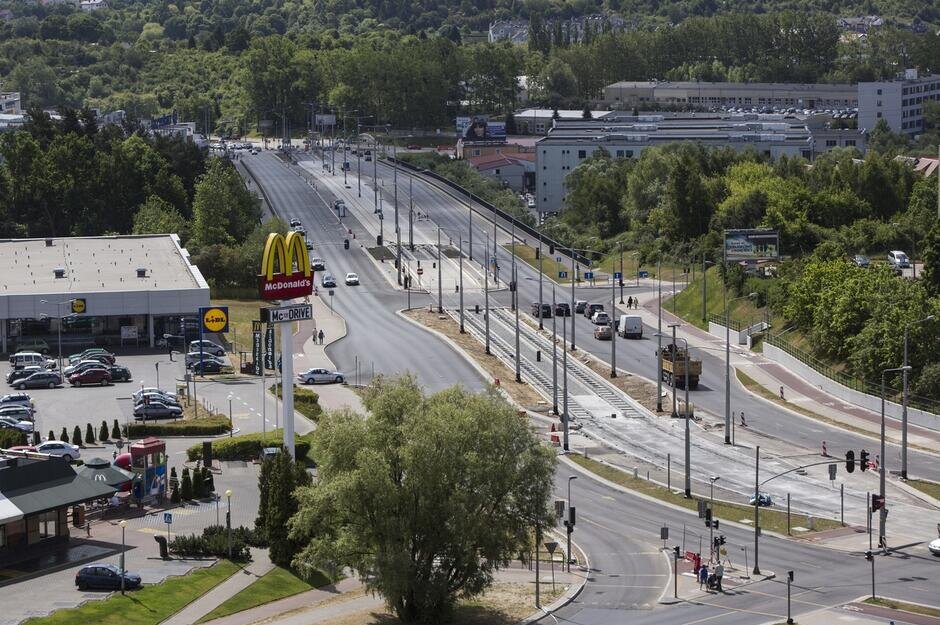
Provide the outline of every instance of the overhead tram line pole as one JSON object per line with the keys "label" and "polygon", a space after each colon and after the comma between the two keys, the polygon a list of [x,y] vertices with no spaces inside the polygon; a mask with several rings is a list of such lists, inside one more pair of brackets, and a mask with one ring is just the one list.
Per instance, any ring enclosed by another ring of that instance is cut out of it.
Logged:
{"label": "overhead tram line pole", "polygon": [[[485,350],[486,354],[490,354],[490,331],[489,298],[489,291],[488,268],[484,263],[484,310],[485,332]],[[485,244],[485,254],[487,261],[489,257],[489,246],[488,241]]]}

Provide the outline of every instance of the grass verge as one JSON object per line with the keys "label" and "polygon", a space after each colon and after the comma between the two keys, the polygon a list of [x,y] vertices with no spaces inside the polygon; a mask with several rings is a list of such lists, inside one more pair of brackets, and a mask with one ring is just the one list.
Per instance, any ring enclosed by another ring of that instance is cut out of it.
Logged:
{"label": "grass verge", "polygon": [[940,501],[940,483],[930,481],[915,479],[908,479],[906,484]]}
{"label": "grass verge", "polygon": [[318,573],[318,578],[309,582],[300,578],[287,569],[280,567],[276,567],[228,599],[196,622],[201,623],[226,616],[294,595],[330,583],[326,576]]}
{"label": "grass verge", "polygon": [[[556,262],[555,257],[548,254],[548,246],[542,247],[542,270],[546,276],[558,283],[566,283],[570,284],[572,278],[571,274],[570,259],[568,264]],[[538,270],[539,264],[539,260],[535,258],[536,248],[517,243],[515,247],[517,258]],[[563,278],[559,278],[559,272],[567,272],[567,277]],[[503,246],[508,252],[512,249],[511,245],[507,244]],[[506,276],[510,273],[507,267]]]}
{"label": "grass verge", "polygon": [[[293,393],[294,403],[294,409],[302,414],[310,420],[316,423],[322,413],[322,409],[318,404],[319,395],[315,392],[295,384]],[[282,387],[279,385],[273,385],[269,388],[278,398],[282,398]]]}
{"label": "grass verge", "polygon": [[259,319],[259,309],[265,305],[262,300],[220,299],[211,301],[213,306],[229,306],[229,331],[224,338],[231,344],[230,353],[237,355],[238,351],[250,351],[252,342],[252,326],[251,321]]}
{"label": "grass verge", "polygon": [[158,584],[147,586],[124,595],[116,594],[102,601],[93,601],[76,608],[60,610],[46,617],[25,621],[31,625],[86,625],[90,623],[97,625],[156,625],[185,607],[236,573],[240,567],[224,559],[210,567],[197,570],[184,576],[170,578]]}
{"label": "grass verge", "polygon": [[[690,510],[697,510],[699,497],[685,498],[681,493],[677,493],[655,483],[639,478],[634,478],[629,474],[616,468],[582,456],[572,454],[567,457],[583,468],[603,478],[629,489]],[[753,521],[753,506],[715,501],[713,507],[713,513],[717,518],[736,522]],[[760,513],[760,523],[763,530],[787,534],[787,513],[763,508]],[[814,517],[814,531],[822,531],[841,527],[840,522],[829,519]],[[809,524],[807,516],[800,514],[791,514],[791,526],[808,528]]]}
{"label": "grass verge", "polygon": [[[707,330],[708,323],[702,319],[702,299],[703,281],[701,272],[697,272],[695,279],[690,282],[688,287],[677,293],[675,297],[669,298],[664,298],[663,307],[690,323],[702,329]],[[715,267],[710,267],[707,272],[705,281],[706,295],[706,315],[711,314],[723,316],[725,312],[725,303],[722,279]],[[732,302],[730,306],[730,315],[732,320],[754,322],[764,319],[765,308],[759,308],[750,300],[745,298]],[[772,316],[770,325],[775,326],[774,319]]]}
{"label": "grass verge", "polygon": [[940,608],[908,603],[886,598],[874,598],[870,597],[862,602],[864,603],[897,610],[934,617],[940,617]]}

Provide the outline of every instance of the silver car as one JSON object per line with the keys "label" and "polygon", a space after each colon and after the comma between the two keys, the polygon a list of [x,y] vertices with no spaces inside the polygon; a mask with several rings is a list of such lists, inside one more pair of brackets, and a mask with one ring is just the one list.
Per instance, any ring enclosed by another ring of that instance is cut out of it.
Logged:
{"label": "silver car", "polygon": [[298,381],[303,384],[319,384],[336,383],[340,384],[344,383],[344,376],[340,372],[319,368],[315,368],[304,372],[299,373],[297,376]]}
{"label": "silver car", "polygon": [[207,352],[189,352],[185,357],[185,367],[190,368],[195,364],[202,360],[207,361],[216,361],[222,365],[228,365],[227,361],[221,358],[214,356]]}
{"label": "silver car", "polygon": [[12,418],[21,421],[34,421],[34,416],[33,411],[31,408],[24,406],[7,406],[0,408],[0,417]]}
{"label": "silver car", "polygon": [[161,389],[156,387],[145,387],[136,391],[132,394],[132,398],[135,400],[135,404],[141,402],[141,397],[146,394],[152,394],[161,395],[172,400],[173,403],[178,403],[178,399],[176,394]]}
{"label": "silver car", "polygon": [[33,423],[30,421],[22,421],[15,418],[16,417],[0,415],[0,428],[15,429],[27,433],[33,433]]}
{"label": "silver car", "polygon": [[69,462],[80,458],[80,451],[79,447],[65,442],[53,440],[48,440],[35,446],[36,452],[60,457]]}
{"label": "silver car", "polygon": [[12,406],[24,406],[33,409],[33,403],[30,395],[23,393],[11,393],[0,397],[0,409]]}

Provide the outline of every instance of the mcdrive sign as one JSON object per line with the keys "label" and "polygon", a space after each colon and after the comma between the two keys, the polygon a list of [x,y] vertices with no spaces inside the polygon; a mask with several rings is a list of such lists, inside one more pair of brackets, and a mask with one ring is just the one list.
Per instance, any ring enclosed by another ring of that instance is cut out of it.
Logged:
{"label": "mcdrive sign", "polygon": [[277,300],[288,299],[310,295],[313,290],[313,278],[307,250],[304,238],[300,233],[292,231],[285,236],[278,233],[269,234],[264,249],[259,284],[260,298],[266,300]]}

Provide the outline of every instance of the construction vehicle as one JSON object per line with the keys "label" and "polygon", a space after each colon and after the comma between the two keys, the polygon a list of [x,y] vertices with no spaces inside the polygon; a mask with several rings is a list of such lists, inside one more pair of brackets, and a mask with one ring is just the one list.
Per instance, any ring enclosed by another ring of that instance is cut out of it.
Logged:
{"label": "construction vehicle", "polygon": [[[675,387],[685,389],[686,369],[686,349],[678,347],[674,344],[670,344],[662,348],[662,380],[671,386],[675,376]],[[697,388],[702,369],[702,364],[701,360],[689,357],[688,364],[688,373],[689,389],[693,390]]]}

